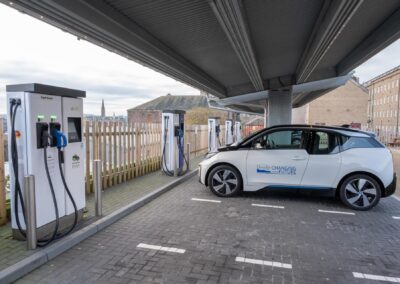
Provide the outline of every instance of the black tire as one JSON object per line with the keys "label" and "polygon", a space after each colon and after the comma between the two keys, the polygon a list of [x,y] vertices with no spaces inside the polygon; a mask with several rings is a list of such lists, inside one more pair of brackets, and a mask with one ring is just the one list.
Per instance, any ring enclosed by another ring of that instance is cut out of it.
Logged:
{"label": "black tire", "polygon": [[223,197],[229,197],[237,195],[242,189],[242,178],[240,172],[233,167],[229,165],[220,165],[211,170],[208,176],[208,184],[211,191],[218,196]]}
{"label": "black tire", "polygon": [[381,187],[379,183],[373,178],[367,175],[363,174],[355,174],[346,178],[341,185],[339,191],[340,198],[343,203],[348,207],[354,210],[366,211],[372,208],[377,205],[381,197]]}

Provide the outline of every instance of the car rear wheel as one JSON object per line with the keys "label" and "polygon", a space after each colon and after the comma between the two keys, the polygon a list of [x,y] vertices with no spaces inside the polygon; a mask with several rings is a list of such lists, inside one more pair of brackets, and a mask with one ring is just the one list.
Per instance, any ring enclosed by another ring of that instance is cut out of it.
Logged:
{"label": "car rear wheel", "polygon": [[356,174],[345,179],[340,188],[340,198],[344,204],[352,209],[365,211],[370,209],[377,205],[380,199],[381,195],[381,187],[377,181],[373,178],[367,175],[361,174]]}
{"label": "car rear wheel", "polygon": [[236,169],[231,166],[227,165],[222,165],[214,168],[210,173],[208,179],[208,184],[212,192],[217,195],[223,197],[228,197],[233,196],[237,194],[241,191],[242,187],[242,179],[240,173]]}

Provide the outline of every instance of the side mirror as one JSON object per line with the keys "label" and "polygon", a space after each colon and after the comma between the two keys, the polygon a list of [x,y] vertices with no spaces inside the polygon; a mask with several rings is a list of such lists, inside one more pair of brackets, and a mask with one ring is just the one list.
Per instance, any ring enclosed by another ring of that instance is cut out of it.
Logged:
{"label": "side mirror", "polygon": [[263,148],[260,142],[258,142],[254,144],[253,148],[256,149],[263,149]]}

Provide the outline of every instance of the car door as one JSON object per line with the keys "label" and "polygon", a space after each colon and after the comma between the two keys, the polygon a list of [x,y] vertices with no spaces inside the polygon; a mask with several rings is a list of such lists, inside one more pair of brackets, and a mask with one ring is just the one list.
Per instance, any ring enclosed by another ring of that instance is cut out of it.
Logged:
{"label": "car door", "polygon": [[308,148],[309,156],[308,164],[301,184],[304,187],[309,187],[332,188],[341,166],[341,154],[339,150],[339,137],[336,133],[327,131],[314,130],[312,131],[310,147]]}
{"label": "car door", "polygon": [[246,164],[247,184],[254,186],[271,186],[275,185],[284,186],[299,186],[306,168],[309,156],[305,148],[309,139],[309,131],[300,129],[283,129],[261,134],[253,140],[247,155]]}

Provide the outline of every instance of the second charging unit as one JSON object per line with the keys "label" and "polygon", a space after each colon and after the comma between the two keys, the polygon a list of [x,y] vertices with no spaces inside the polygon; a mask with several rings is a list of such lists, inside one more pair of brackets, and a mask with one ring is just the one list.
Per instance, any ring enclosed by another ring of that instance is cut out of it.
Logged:
{"label": "second charging unit", "polygon": [[164,173],[169,176],[178,175],[182,175],[186,173],[188,169],[188,162],[185,156],[184,151],[184,135],[185,131],[184,124],[184,119],[185,111],[179,110],[164,110],[162,113],[162,151],[161,168]]}

